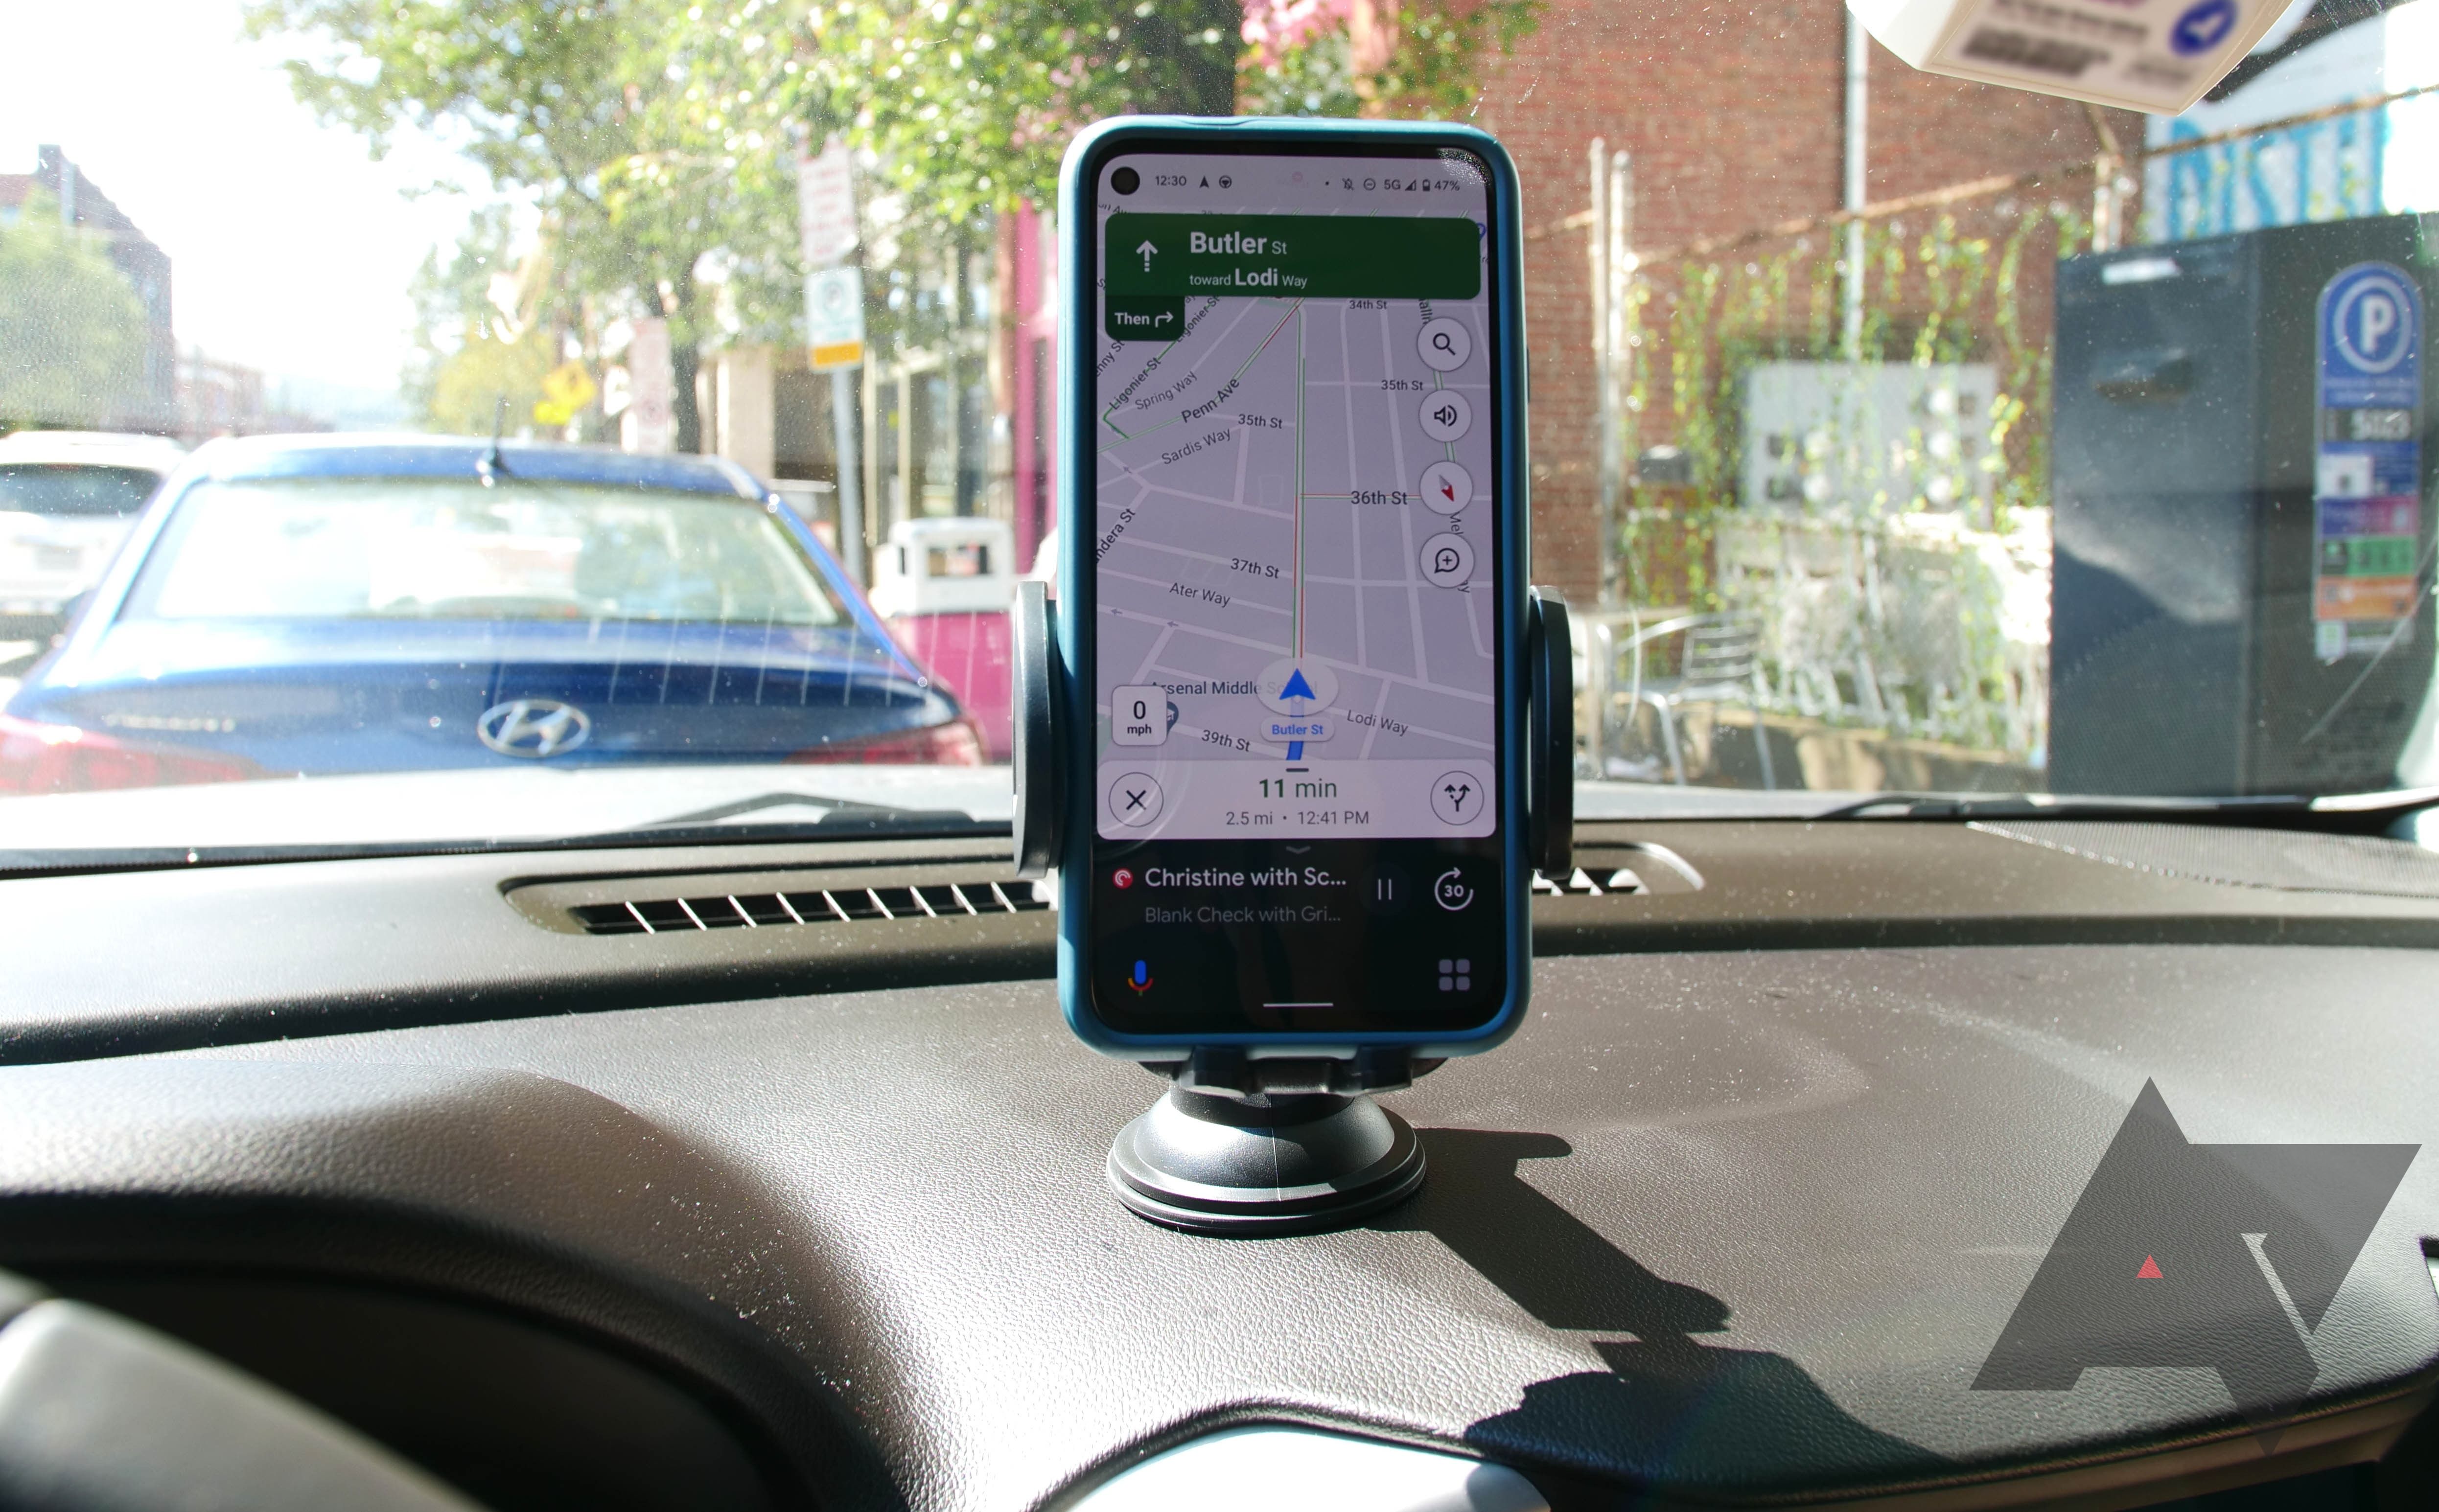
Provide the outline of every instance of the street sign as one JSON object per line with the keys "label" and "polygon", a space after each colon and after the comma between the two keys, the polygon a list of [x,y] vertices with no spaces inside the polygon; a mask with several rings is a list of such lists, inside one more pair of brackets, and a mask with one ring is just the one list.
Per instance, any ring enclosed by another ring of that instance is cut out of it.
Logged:
{"label": "street sign", "polygon": [[798,157],[800,247],[808,268],[819,269],[836,262],[854,249],[859,240],[856,219],[849,151],[843,138],[832,136],[820,154]]}
{"label": "street sign", "polygon": [[863,362],[864,336],[863,296],[861,269],[849,266],[825,269],[810,275],[807,281],[807,318],[810,364],[816,372],[851,367]]}
{"label": "street sign", "polygon": [[539,424],[565,426],[598,395],[599,389],[581,362],[570,361],[545,374],[543,380],[544,398],[533,406],[533,418]]}
{"label": "street sign", "polygon": [[864,569],[864,527],[862,517],[855,369],[864,358],[863,297],[861,268],[840,264],[859,243],[850,153],[843,137],[832,135],[820,154],[798,159],[800,248],[808,270],[805,291],[810,365],[814,371],[830,373],[836,453],[840,539],[848,574],[861,583]]}
{"label": "street sign", "polygon": [[1470,218],[1443,216],[1380,218],[1356,215],[1216,214],[1122,212],[1110,216],[1105,227],[1105,276],[1110,295],[1437,299],[1461,300],[1475,297],[1484,277],[1483,227]]}

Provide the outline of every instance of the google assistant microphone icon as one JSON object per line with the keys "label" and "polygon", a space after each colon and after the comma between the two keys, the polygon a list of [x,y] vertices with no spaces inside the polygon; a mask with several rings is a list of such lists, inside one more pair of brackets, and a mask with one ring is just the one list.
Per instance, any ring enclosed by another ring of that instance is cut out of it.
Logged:
{"label": "google assistant microphone icon", "polygon": [[1132,965],[1127,985],[1139,995],[1148,991],[1153,984],[1153,979],[1148,970],[1148,962],[1139,958]]}

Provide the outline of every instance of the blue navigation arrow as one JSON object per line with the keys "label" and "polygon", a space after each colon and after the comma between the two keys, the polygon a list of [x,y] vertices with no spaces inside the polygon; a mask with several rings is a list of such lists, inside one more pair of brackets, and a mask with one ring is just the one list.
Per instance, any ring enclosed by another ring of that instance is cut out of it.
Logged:
{"label": "blue navigation arrow", "polygon": [[1314,691],[1299,667],[1293,670],[1279,693],[1280,700],[1294,699],[1316,700],[1318,696]]}

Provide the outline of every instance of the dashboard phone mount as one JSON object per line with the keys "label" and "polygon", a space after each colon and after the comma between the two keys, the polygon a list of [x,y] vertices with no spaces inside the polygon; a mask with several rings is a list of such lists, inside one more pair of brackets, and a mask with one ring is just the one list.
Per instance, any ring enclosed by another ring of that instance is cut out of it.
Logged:
{"label": "dashboard phone mount", "polygon": [[[1319,1232],[1349,1226],[1411,1196],[1424,1179],[1423,1147],[1411,1126],[1372,1095],[1404,1088],[1443,1062],[1396,1047],[1358,1047],[1348,1058],[1268,1057],[1235,1046],[1198,1046],[1179,1059],[1145,1064],[1172,1082],[1168,1093],[1119,1133],[1109,1155],[1107,1177],[1122,1204],[1148,1220],[1188,1232],[1248,1236]],[[1061,855],[1065,837],[1066,763],[1084,733],[1061,729],[1063,666],[1044,582],[1021,581],[1012,613],[1013,859],[1020,878],[1041,879]],[[1536,588],[1528,597],[1526,658],[1531,676],[1526,742],[1529,860],[1541,876],[1564,879],[1572,870],[1574,708],[1571,632],[1564,602],[1554,591]]]}

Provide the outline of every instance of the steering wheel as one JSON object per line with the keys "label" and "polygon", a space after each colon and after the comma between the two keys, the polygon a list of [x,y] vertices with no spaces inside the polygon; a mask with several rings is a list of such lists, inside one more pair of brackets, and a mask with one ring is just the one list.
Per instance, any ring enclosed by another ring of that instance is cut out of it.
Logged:
{"label": "steering wheel", "polygon": [[26,1279],[0,1271],[0,1512],[320,1512],[340,1506],[368,1512],[480,1512],[475,1503],[335,1420],[209,1355],[98,1307],[54,1297]]}

